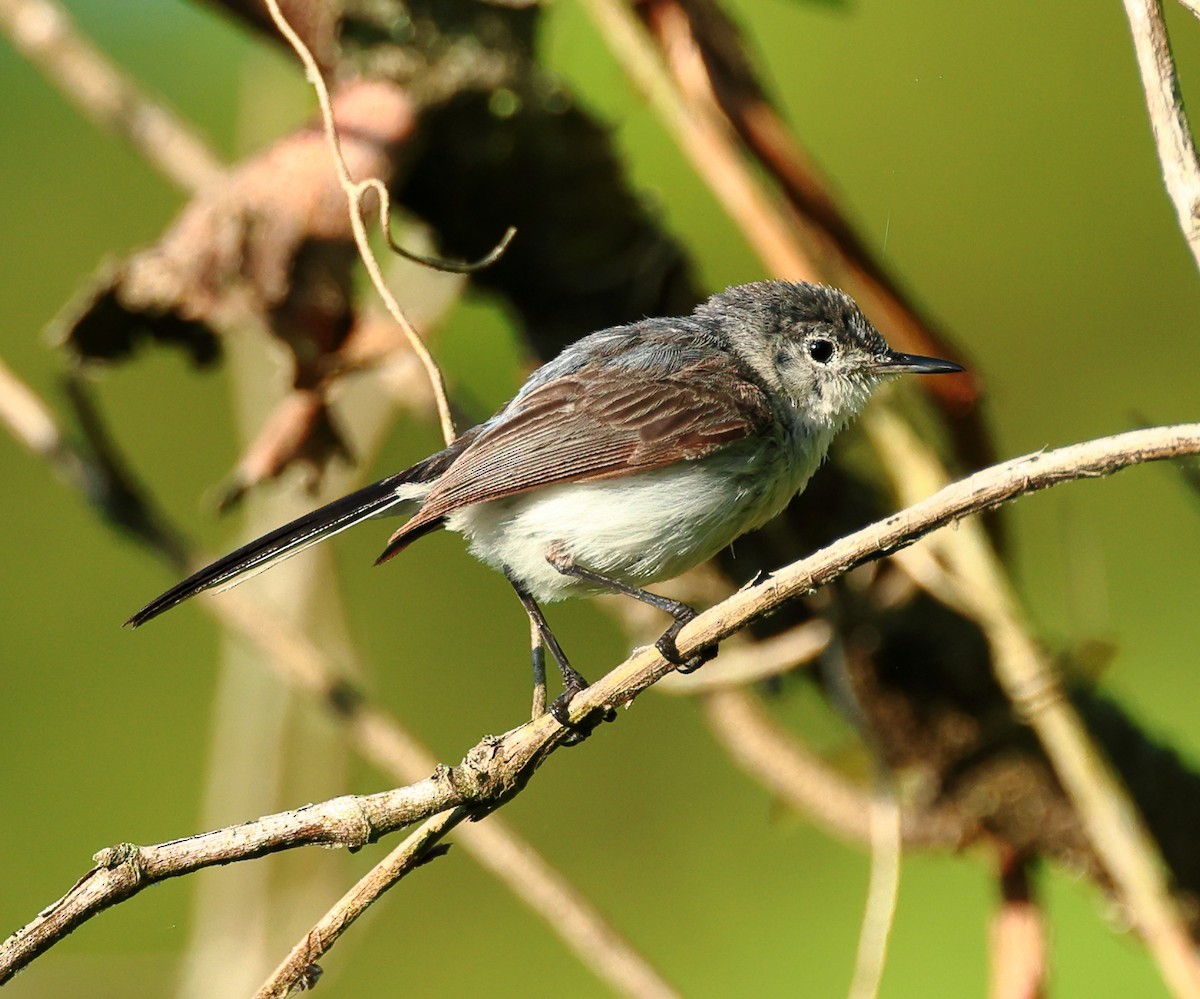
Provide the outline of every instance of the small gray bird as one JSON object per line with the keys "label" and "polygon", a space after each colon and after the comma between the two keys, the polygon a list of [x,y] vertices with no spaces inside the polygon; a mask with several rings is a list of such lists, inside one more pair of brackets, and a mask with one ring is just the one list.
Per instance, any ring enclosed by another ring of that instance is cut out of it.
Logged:
{"label": "small gray bird", "polygon": [[767,281],[728,288],[681,318],[654,318],[589,334],[533,373],[509,404],[443,450],[406,469],[322,507],[228,554],[160,595],[125,623],[137,626],[199,592],[232,583],[366,519],[385,513],[413,514],[392,537],[377,562],[387,561],[419,537],[442,526],[467,536],[472,554],[507,576],[562,672],[565,691],[554,706],[557,717],[586,682],[569,664],[537,603],[586,592],[620,592],[649,603],[676,619],[656,645],[666,658],[684,668],[695,667],[712,653],[684,662],[674,639],[695,610],[639,587],[676,576],[706,560],[740,536],[772,519],[802,490],[824,457],[834,435],[858,413],[878,383],[900,373],[949,373],[963,370],[951,361],[894,352],[845,293],[816,284]]}

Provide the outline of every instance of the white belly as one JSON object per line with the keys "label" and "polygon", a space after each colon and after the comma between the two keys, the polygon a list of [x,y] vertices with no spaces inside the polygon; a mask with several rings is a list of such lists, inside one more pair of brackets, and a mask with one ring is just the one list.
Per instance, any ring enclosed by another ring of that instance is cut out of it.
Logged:
{"label": "white belly", "polygon": [[757,441],[726,448],[711,457],[607,480],[556,485],[458,510],[447,518],[447,528],[465,534],[475,557],[517,578],[538,600],[554,600],[593,588],[557,571],[545,558],[551,546],[559,545],[583,568],[639,586],[676,576],[708,559],[739,536],[773,518],[808,481],[825,448],[814,448],[812,460],[804,461],[781,441]]}

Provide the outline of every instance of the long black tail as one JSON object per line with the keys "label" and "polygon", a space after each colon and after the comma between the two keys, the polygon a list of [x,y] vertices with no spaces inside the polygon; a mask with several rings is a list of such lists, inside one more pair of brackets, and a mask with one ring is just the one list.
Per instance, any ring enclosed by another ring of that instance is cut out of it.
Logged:
{"label": "long black tail", "polygon": [[196,594],[223,584],[230,584],[240,576],[262,570],[361,521],[415,498],[398,494],[397,487],[412,481],[409,470],[374,483],[311,512],[265,535],[226,555],[188,577],[153,600],[125,622],[128,626],[137,627]]}
{"label": "long black tail", "polygon": [[225,584],[232,585],[240,577],[260,571],[364,520],[406,503],[419,501],[423,493],[418,487],[407,491],[404,486],[416,486],[436,480],[483,429],[482,425],[462,433],[451,445],[410,467],[319,508],[249,543],[196,572],[156,598],[128,619],[124,624],[135,628],[196,594]]}

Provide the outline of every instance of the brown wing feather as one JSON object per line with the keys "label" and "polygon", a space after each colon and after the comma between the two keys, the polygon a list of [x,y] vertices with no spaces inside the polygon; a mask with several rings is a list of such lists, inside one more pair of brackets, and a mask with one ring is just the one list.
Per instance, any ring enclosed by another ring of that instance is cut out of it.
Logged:
{"label": "brown wing feather", "polygon": [[383,557],[389,557],[457,509],[555,483],[611,478],[704,456],[719,447],[759,431],[772,417],[761,387],[731,371],[727,361],[711,357],[669,376],[638,378],[637,373],[597,366],[555,380],[533,391],[522,402],[521,408],[479,437],[445,472],[416,515],[394,534]]}

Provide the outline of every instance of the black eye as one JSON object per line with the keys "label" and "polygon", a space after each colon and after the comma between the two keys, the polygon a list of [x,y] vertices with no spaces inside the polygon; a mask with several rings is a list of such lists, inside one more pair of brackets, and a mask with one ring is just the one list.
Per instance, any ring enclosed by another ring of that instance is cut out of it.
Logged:
{"label": "black eye", "polygon": [[807,350],[811,359],[821,364],[826,364],[831,360],[835,352],[834,344],[829,339],[818,338],[810,341],[807,346]]}

